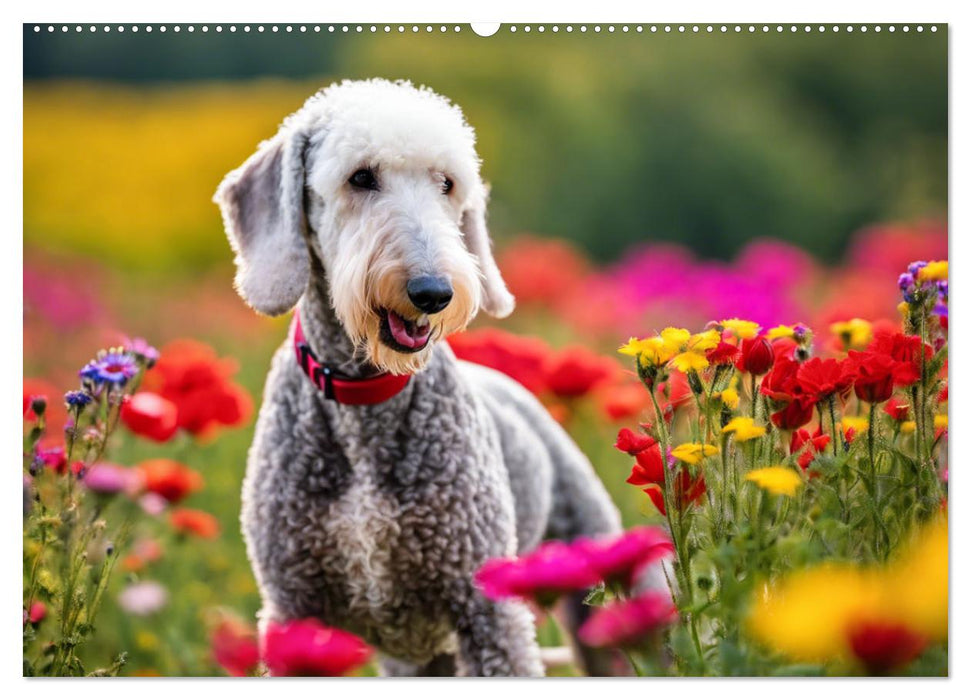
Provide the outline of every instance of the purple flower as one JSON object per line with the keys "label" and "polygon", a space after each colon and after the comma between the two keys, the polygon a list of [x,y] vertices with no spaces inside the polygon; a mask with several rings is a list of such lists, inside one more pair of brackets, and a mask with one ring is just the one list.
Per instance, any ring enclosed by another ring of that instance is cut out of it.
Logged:
{"label": "purple flower", "polygon": [[146,616],[158,611],[165,606],[168,600],[168,592],[160,583],[153,581],[144,581],[127,586],[119,595],[118,601],[123,610],[132,615],[139,616]]}
{"label": "purple flower", "polygon": [[64,398],[65,402],[69,408],[73,408],[82,409],[93,401],[93,397],[85,391],[70,391],[65,393]]}
{"label": "purple flower", "polygon": [[138,477],[132,470],[108,463],[97,463],[90,467],[83,478],[83,484],[91,491],[104,494],[111,494],[134,489],[138,482]]}
{"label": "purple flower", "polygon": [[898,279],[898,286],[900,290],[905,292],[913,287],[915,282],[914,274],[908,272],[900,275]]}
{"label": "purple flower", "polygon": [[125,345],[125,350],[130,353],[141,359],[145,362],[147,368],[152,368],[158,360],[160,356],[159,351],[142,338],[135,338],[133,339],[128,339]]}
{"label": "purple flower", "polygon": [[134,356],[126,352],[110,351],[105,353],[99,353],[98,357],[87,364],[78,374],[81,378],[97,384],[107,383],[122,386],[137,373],[138,369]]}
{"label": "purple flower", "polygon": [[927,266],[927,261],[913,261],[908,267],[908,271],[912,276],[916,276],[921,269]]}
{"label": "purple flower", "polygon": [[940,296],[946,299],[948,296],[948,281],[944,280],[942,281],[938,281],[937,284],[938,291]]}

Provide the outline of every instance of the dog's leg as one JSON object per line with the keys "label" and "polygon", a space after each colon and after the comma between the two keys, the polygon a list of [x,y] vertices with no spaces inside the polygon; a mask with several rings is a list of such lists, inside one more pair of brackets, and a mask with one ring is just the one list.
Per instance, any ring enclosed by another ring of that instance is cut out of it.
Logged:
{"label": "dog's leg", "polygon": [[456,675],[456,661],[454,655],[442,654],[434,658],[426,664],[416,664],[389,657],[382,657],[379,661],[381,675],[399,677],[450,677]]}
{"label": "dog's leg", "polygon": [[495,602],[486,599],[478,592],[470,581],[460,586],[458,593],[453,599],[452,608],[459,643],[458,674],[465,676],[523,676],[540,677],[545,674],[536,637],[533,615],[525,604],[514,601]]}

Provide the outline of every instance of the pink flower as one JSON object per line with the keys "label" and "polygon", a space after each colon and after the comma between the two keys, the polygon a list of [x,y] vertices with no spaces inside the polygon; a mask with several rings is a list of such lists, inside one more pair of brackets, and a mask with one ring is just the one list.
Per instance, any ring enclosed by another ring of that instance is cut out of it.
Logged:
{"label": "pink flower", "polygon": [[342,675],[364,664],[371,655],[370,647],[353,634],[338,629],[326,627],[315,619],[302,619],[283,623],[269,622],[263,638],[263,658],[271,674],[275,676],[337,676]]}
{"label": "pink flower", "polygon": [[127,586],[119,595],[118,602],[124,611],[134,616],[146,616],[161,610],[166,604],[168,600],[168,592],[161,584],[154,581],[144,581]]}
{"label": "pink flower", "polygon": [[138,476],[133,470],[113,464],[103,462],[92,465],[87,471],[82,482],[88,489],[97,493],[108,494],[114,494],[120,492],[131,492],[137,490],[139,482]]}
{"label": "pink flower", "polygon": [[47,614],[47,607],[42,601],[35,601],[29,606],[29,611],[25,611],[25,624],[28,620],[32,624],[37,625],[45,619]]}
{"label": "pink flower", "polygon": [[615,581],[629,588],[632,584],[634,575],[641,567],[673,553],[674,547],[666,532],[659,527],[638,526],[614,538],[594,540],[578,540],[573,546],[582,548],[592,568],[597,572],[598,576],[608,582]]}
{"label": "pink flower", "polygon": [[545,606],[552,604],[561,593],[589,588],[600,582],[600,576],[591,565],[583,549],[555,541],[543,544],[531,553],[518,558],[504,558],[488,560],[475,574],[475,581],[486,597],[495,600],[507,598],[533,599]]}
{"label": "pink flower", "polygon": [[596,647],[612,646],[617,647],[626,647],[635,645],[651,636],[655,632],[675,621],[677,617],[677,611],[667,591],[649,591],[636,598],[612,604],[593,613],[577,632],[580,640],[589,646]]}

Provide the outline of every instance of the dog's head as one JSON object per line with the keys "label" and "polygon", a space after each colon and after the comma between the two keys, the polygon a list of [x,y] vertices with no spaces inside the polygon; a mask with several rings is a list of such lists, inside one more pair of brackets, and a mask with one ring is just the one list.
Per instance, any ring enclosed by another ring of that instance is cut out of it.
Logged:
{"label": "dog's head", "polygon": [[215,194],[237,262],[236,288],[256,311],[274,316],[292,309],[307,288],[311,271],[309,250],[322,262],[334,312],[350,338],[376,367],[397,373],[416,372],[427,361],[433,341],[465,327],[481,308],[498,318],[509,314],[515,306],[494,262],[484,218],[488,190],[480,178],[474,133],[458,108],[428,89],[417,89],[407,82],[370,81],[338,83],[313,96],[241,166],[227,175]]}

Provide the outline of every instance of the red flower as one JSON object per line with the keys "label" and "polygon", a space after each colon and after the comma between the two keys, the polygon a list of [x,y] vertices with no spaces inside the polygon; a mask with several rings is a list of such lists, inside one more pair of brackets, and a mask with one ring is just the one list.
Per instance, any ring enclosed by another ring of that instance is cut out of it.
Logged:
{"label": "red flower", "polygon": [[203,478],[199,473],[180,463],[169,459],[159,458],[147,460],[139,464],[137,468],[141,474],[145,490],[159,495],[171,503],[176,503],[182,500],[191,493],[203,487]]}
{"label": "red flower", "polygon": [[643,566],[674,553],[674,547],[666,532],[662,528],[647,526],[638,526],[614,538],[595,540],[578,540],[572,545],[582,549],[590,564],[601,579],[610,582],[616,581],[629,588],[633,583],[634,573]]}
{"label": "red flower", "polygon": [[830,436],[823,434],[821,426],[816,429],[815,433],[811,434],[807,429],[799,429],[793,432],[790,442],[790,454],[795,455],[801,451],[805,446],[806,449],[799,456],[797,460],[800,467],[805,471],[812,462],[817,454],[821,454],[826,448],[830,441]]}
{"label": "red flower", "polygon": [[185,508],[180,508],[173,511],[170,515],[170,524],[179,534],[191,534],[206,539],[213,539],[219,535],[220,527],[217,519],[209,513],[197,510]]}
{"label": "red flower", "polygon": [[849,357],[855,368],[856,378],[853,385],[856,396],[861,400],[872,404],[885,402],[891,397],[894,387],[894,374],[899,363],[887,355],[871,352],[863,352],[849,351]]}
{"label": "red flower", "polygon": [[598,387],[596,394],[597,402],[606,416],[613,421],[620,421],[636,417],[650,405],[650,398],[642,383],[624,383]]}
{"label": "red flower", "polygon": [[887,332],[875,333],[874,339],[866,350],[872,353],[886,355],[895,360],[897,364],[894,369],[894,383],[898,386],[908,386],[921,380],[921,349],[923,345],[924,362],[929,361],[933,353],[930,345],[922,342],[919,336],[908,336],[899,332],[891,333]]}
{"label": "red flower", "polygon": [[262,656],[271,674],[275,676],[338,676],[343,675],[363,665],[371,655],[371,649],[365,642],[353,634],[339,629],[326,627],[315,619],[303,619],[282,623],[270,622],[263,637]]}
{"label": "red flower", "polygon": [[516,558],[500,558],[488,560],[475,574],[475,581],[486,597],[497,600],[511,597],[536,600],[540,605],[549,606],[561,593],[589,588],[600,582],[600,576],[591,565],[584,551],[578,547],[572,547],[561,542],[549,541],[529,554]]}
{"label": "red flower", "polygon": [[650,436],[636,433],[627,428],[622,428],[618,433],[617,440],[614,446],[619,450],[633,456],[658,443]]}
{"label": "red flower", "polygon": [[677,619],[677,611],[667,591],[651,591],[632,599],[615,603],[596,610],[578,630],[578,636],[586,645],[594,647],[625,647],[637,645]]}
{"label": "red flower", "polygon": [[564,298],[564,294],[580,285],[589,273],[589,263],[575,247],[562,240],[537,238],[532,236],[519,236],[502,250],[498,257],[498,265],[509,290],[520,304],[527,305],[532,303],[559,306]]}
{"label": "red flower", "polygon": [[252,412],[252,400],[244,389],[230,380],[237,370],[237,363],[230,358],[219,358],[211,347],[193,340],[184,339],[171,342],[162,349],[161,357],[152,371],[146,373],[143,383],[144,390],[153,392],[174,403],[177,408],[177,426],[195,435],[209,436],[220,426],[237,426],[248,420]]}
{"label": "red flower", "polygon": [[710,350],[706,354],[706,358],[711,365],[729,364],[734,360],[739,351],[738,346],[720,340],[718,345]]}
{"label": "red flower", "polygon": [[656,443],[636,453],[636,461],[626,482],[636,486],[644,486],[654,484],[663,484],[663,463],[659,447]]}
{"label": "red flower", "polygon": [[845,360],[823,359],[816,357],[808,360],[799,367],[796,374],[796,378],[802,392],[813,397],[814,403],[818,403],[834,395],[845,396],[854,382],[855,374],[853,364]]}
{"label": "red flower", "polygon": [[910,403],[896,397],[891,397],[884,406],[883,411],[892,418],[895,422],[902,422],[908,420],[910,409]]}
{"label": "red flower", "polygon": [[812,420],[815,402],[812,396],[806,395],[796,395],[793,400],[781,409],[771,414],[770,418],[775,426],[781,430],[793,430],[802,426]]}
{"label": "red flower", "polygon": [[742,340],[741,345],[741,353],[736,360],[736,366],[739,371],[757,375],[765,374],[772,366],[774,361],[774,351],[772,343],[762,334],[754,338]]}
{"label": "red flower", "polygon": [[599,355],[581,346],[571,346],[552,356],[547,357],[543,367],[547,386],[555,395],[566,398],[572,398],[585,395],[597,386],[613,378],[618,373],[618,367],[614,361]]}
{"label": "red flower", "polygon": [[852,625],[849,634],[850,645],[854,654],[866,667],[870,675],[884,675],[911,662],[921,653],[927,644],[927,639],[903,625],[890,622],[862,622]]}
{"label": "red flower", "polygon": [[132,433],[145,437],[157,442],[164,442],[170,439],[178,429],[178,409],[174,403],[153,392],[142,391],[135,394],[123,403],[121,410],[121,420]]}
{"label": "red flower", "polygon": [[495,328],[484,328],[478,330],[449,335],[448,342],[456,356],[461,359],[493,368],[506,374],[534,393],[540,393],[546,389],[546,377],[543,369],[545,361],[551,353],[550,347],[539,338],[515,335]]}
{"label": "red flower", "polygon": [[775,362],[771,370],[762,380],[760,392],[770,399],[776,411],[771,414],[771,421],[782,430],[794,430],[811,421],[815,401],[813,396],[806,393],[797,378],[801,365],[794,360],[780,356]]}
{"label": "red flower", "polygon": [[226,616],[213,631],[210,637],[210,644],[215,661],[232,676],[241,677],[250,675],[256,668],[260,660],[260,655],[257,635],[254,628],[235,618]]}
{"label": "red flower", "polygon": [[659,384],[658,389],[660,395],[667,398],[668,405],[662,404],[662,409],[666,415],[666,420],[670,420],[670,416],[667,415],[669,406],[673,410],[679,408],[692,400],[692,394],[690,386],[687,379],[687,375],[677,370],[670,371],[668,380]]}

